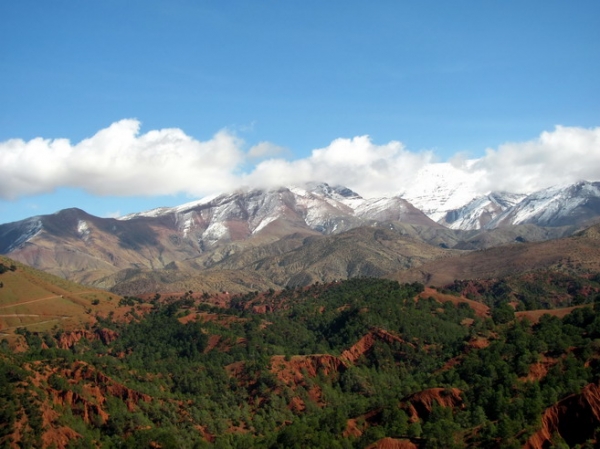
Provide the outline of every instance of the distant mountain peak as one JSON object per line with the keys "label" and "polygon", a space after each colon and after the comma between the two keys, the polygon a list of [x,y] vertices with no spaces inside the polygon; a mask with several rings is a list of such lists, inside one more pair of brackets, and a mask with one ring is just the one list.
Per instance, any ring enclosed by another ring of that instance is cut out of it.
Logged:
{"label": "distant mountain peak", "polygon": [[309,182],[305,184],[307,190],[313,193],[319,194],[323,196],[330,196],[328,197],[340,196],[344,198],[362,198],[359,194],[344,186],[338,185],[331,186],[327,183],[323,182]]}

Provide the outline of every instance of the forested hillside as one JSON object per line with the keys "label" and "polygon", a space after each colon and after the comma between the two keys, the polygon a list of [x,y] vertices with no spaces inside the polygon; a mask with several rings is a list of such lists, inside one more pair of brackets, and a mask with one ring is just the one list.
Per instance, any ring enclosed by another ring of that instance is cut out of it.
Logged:
{"label": "forested hillside", "polygon": [[597,292],[587,296],[581,306],[562,318],[544,314],[536,324],[516,318],[508,302],[488,301],[490,312],[473,311],[464,295],[424,295],[424,285],[364,278],[328,284],[241,295],[204,295],[192,292],[176,297],[123,298],[120,303],[131,308],[123,320],[108,314],[81,332],[34,333],[18,329],[30,349],[15,354],[4,341],[0,355],[0,447],[88,447],[235,448],[364,448],[377,442],[403,441],[404,447],[433,448],[591,446],[599,439],[600,317]]}

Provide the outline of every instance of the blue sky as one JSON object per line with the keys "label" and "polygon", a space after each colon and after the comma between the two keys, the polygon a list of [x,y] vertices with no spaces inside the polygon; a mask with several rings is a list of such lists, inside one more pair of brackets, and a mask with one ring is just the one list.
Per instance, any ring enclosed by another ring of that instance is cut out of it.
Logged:
{"label": "blue sky", "polygon": [[[324,181],[344,181],[336,164],[360,194],[387,193],[358,179],[361,165],[339,162],[339,153],[379,168],[380,160],[393,161],[380,178],[389,177],[390,190],[402,191],[398,169],[449,160],[459,153],[471,158],[486,158],[496,164],[528,164],[500,156],[524,153],[550,163],[565,164],[554,152],[589,154],[590,159],[570,170],[573,176],[600,177],[589,169],[597,161],[600,118],[600,1],[514,1],[492,2],[442,1],[348,1],[342,2],[298,1],[59,1],[1,2],[0,8],[0,224],[75,206],[99,216],[118,215],[165,205],[175,205],[218,191],[294,173],[317,171]],[[556,166],[543,167],[543,172],[554,173]],[[313,169],[318,163],[332,171]],[[561,141],[560,148],[547,143]]]}

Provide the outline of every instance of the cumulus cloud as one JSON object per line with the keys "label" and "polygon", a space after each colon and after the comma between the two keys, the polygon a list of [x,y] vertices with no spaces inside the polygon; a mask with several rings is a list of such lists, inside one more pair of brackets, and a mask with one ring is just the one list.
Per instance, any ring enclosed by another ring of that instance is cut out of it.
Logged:
{"label": "cumulus cloud", "polygon": [[65,138],[52,140],[37,138],[27,142],[16,138],[0,144],[0,165],[2,172],[0,179],[0,197],[7,199],[48,192],[62,186],[81,188],[96,195],[153,195],[185,192],[195,195],[235,187],[238,181],[233,173],[245,158],[241,140],[226,131],[220,131],[209,140],[204,142],[193,139],[178,129],[155,130],[140,135],[140,122],[128,119],[117,122],[75,145]]}
{"label": "cumulus cloud", "polygon": [[462,154],[457,154],[446,163],[439,163],[431,151],[416,153],[407,150],[401,142],[393,141],[383,145],[375,145],[368,136],[334,140],[328,147],[314,150],[308,158],[291,161],[273,159],[261,162],[253,172],[243,177],[246,183],[252,185],[283,185],[317,180],[349,186],[364,196],[369,197],[413,192],[416,197],[413,187],[434,194],[438,183],[448,183],[443,178],[445,173],[453,177],[451,184],[455,190],[462,189],[474,195],[481,195],[494,191],[506,191],[520,193],[530,193],[553,185],[574,183],[581,180],[600,181],[600,127],[588,129],[577,127],[556,126],[553,131],[544,131],[538,138],[524,142],[505,143],[496,149],[487,149],[484,156],[478,159],[468,159]]}
{"label": "cumulus cloud", "polygon": [[405,149],[401,142],[393,141],[383,145],[375,145],[367,135],[348,139],[336,139],[327,147],[313,150],[310,156],[304,159],[289,161],[281,159],[272,159],[259,163],[253,172],[243,178],[246,183],[252,185],[282,185],[297,184],[310,181],[325,181],[329,183],[349,186],[365,196],[376,196],[397,193],[403,185],[410,182],[421,168],[432,162],[433,156],[432,152],[412,153]]}
{"label": "cumulus cloud", "polygon": [[[405,193],[416,181],[425,177],[433,185],[444,167],[451,167],[458,186],[466,178],[475,183],[478,194],[498,190],[527,193],[549,186],[583,179],[594,181],[600,180],[600,128],[589,129],[559,126],[530,141],[503,144],[496,149],[488,149],[481,159],[467,160],[459,155],[444,164],[437,163],[432,151],[417,152],[408,151],[400,141],[393,141],[380,145],[376,144],[367,136],[336,139],[327,146],[314,150],[307,158],[288,160],[282,157],[286,150],[270,142],[262,142],[245,151],[243,141],[228,131],[220,131],[207,141],[196,140],[179,129],[162,129],[140,134],[140,122],[128,118],[115,123],[75,145],[66,139],[34,139],[27,142],[17,138],[0,143],[0,198],[10,199],[52,191],[60,187],[80,188],[97,195],[134,196],[185,193],[196,197],[228,191],[242,186],[265,187],[320,181],[348,186],[366,197]],[[247,172],[240,172],[250,160],[264,159]]]}
{"label": "cumulus cloud", "polygon": [[574,127],[557,126],[553,131],[545,131],[536,139],[526,142],[506,143],[495,150],[491,149],[486,150],[486,154],[473,165],[473,169],[484,171],[487,175],[481,178],[480,190],[503,190],[522,193],[529,193],[554,185],[572,183],[581,180],[596,181],[600,180],[600,127],[589,129]]}

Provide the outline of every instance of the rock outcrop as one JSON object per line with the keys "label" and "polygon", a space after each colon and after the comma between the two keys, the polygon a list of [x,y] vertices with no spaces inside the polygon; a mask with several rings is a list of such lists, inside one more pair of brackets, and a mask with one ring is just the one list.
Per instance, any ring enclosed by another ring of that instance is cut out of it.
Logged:
{"label": "rock outcrop", "polygon": [[289,385],[298,385],[304,382],[305,375],[312,378],[316,377],[320,374],[327,376],[345,371],[347,367],[343,360],[334,356],[326,354],[315,354],[317,355],[297,356],[293,356],[288,360],[283,356],[273,356],[271,359],[271,370],[282,383]]}
{"label": "rock outcrop", "polygon": [[97,329],[93,331],[85,330],[68,331],[61,334],[57,340],[57,346],[62,349],[69,349],[82,339],[85,339],[89,341],[97,340],[99,339],[106,345],[117,339],[118,335],[115,331],[108,329]]}

